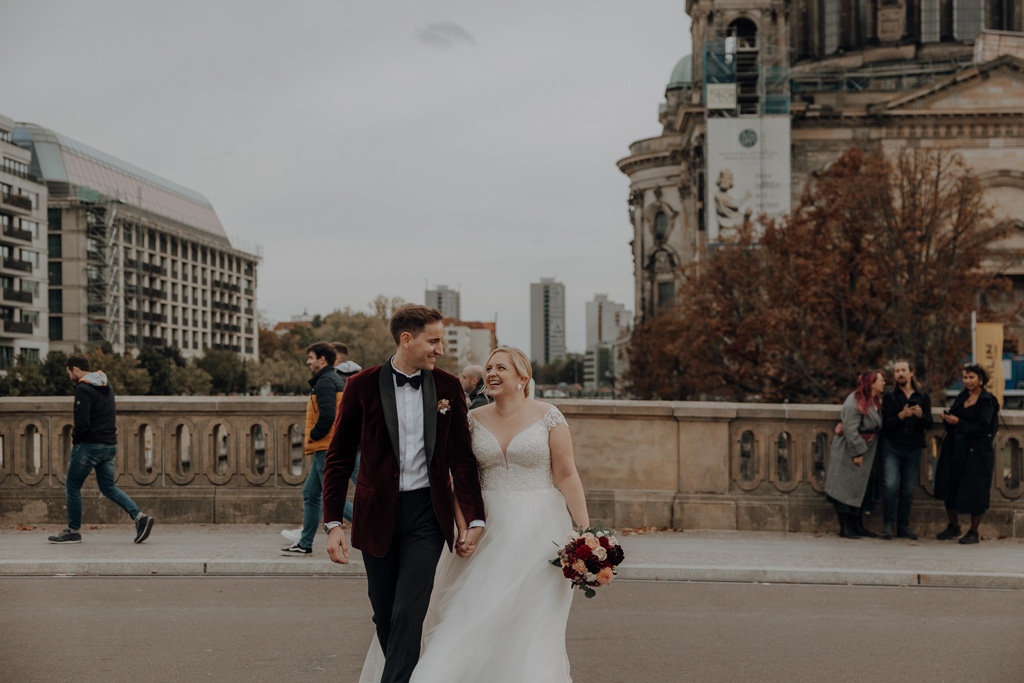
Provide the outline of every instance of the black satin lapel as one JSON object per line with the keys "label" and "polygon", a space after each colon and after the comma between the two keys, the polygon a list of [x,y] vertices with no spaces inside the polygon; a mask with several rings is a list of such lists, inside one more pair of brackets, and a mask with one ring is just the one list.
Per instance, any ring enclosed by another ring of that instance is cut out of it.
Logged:
{"label": "black satin lapel", "polygon": [[382,366],[379,378],[379,385],[382,411],[396,459],[400,459],[399,434],[395,386],[389,360]]}
{"label": "black satin lapel", "polygon": [[437,395],[432,372],[422,371],[423,380],[422,385],[424,420],[424,440],[427,463],[430,464],[434,451],[436,436],[437,414]]}

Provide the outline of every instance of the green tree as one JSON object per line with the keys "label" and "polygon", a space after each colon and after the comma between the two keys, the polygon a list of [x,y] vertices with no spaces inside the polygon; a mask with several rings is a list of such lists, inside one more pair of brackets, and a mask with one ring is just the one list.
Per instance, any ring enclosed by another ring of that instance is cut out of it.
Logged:
{"label": "green tree", "polygon": [[173,367],[183,367],[185,362],[179,349],[172,347],[161,347],[145,346],[139,351],[138,362],[148,373],[151,379],[150,395],[170,395],[175,393],[172,379]]}
{"label": "green tree", "polygon": [[[385,362],[394,353],[395,343],[389,331],[389,321],[395,309],[405,303],[402,298],[379,295],[369,305],[369,311],[355,311],[347,307],[322,316],[318,314],[311,317],[312,325],[298,325],[279,336],[268,327],[260,327],[261,362],[251,370],[251,386],[270,386],[275,393],[307,393],[309,374],[305,364],[307,346],[318,341],[332,342],[339,341],[349,346],[349,359],[366,368]],[[462,369],[455,369],[453,360],[442,357],[440,364],[442,368],[457,372]]]}
{"label": "green tree", "polygon": [[204,396],[211,394],[212,380],[210,375],[196,364],[195,360],[190,360],[183,365],[170,365],[170,380],[171,394],[175,395]]}
{"label": "green tree", "polygon": [[42,371],[42,365],[37,361],[29,359],[28,355],[22,351],[16,358],[14,363],[8,371],[6,382],[7,394],[13,396],[44,396],[49,394],[46,378]]}
{"label": "green tree", "polygon": [[69,379],[66,368],[67,354],[57,351],[50,351],[42,365],[41,370],[47,389],[47,395],[60,396],[68,396],[74,394],[74,384]]}
{"label": "green tree", "polygon": [[308,393],[309,389],[308,381],[311,376],[308,368],[304,365],[303,360],[292,354],[284,352],[278,352],[275,356],[262,358],[258,365],[251,371],[251,378],[254,386],[261,387],[269,387],[273,394],[299,394]]}
{"label": "green tree", "polygon": [[[368,313],[354,311],[349,308],[334,311],[323,318],[323,322],[320,327],[312,329],[311,341],[341,341],[349,346],[349,358],[365,368],[385,362],[394,353],[395,343],[389,331],[389,321],[393,311],[405,302],[397,297],[387,298],[382,295],[377,297],[371,304],[372,311]],[[301,347],[304,358],[307,343]]]}
{"label": "green tree", "polygon": [[223,394],[244,393],[247,389],[246,365],[240,355],[231,351],[210,349],[202,357],[196,360],[196,365],[207,373],[211,379],[211,389],[214,394]]}
{"label": "green tree", "polygon": [[958,156],[936,151],[908,150],[891,155],[852,148],[809,185],[789,218],[766,222],[759,241],[748,224],[734,242],[722,246],[706,262],[688,268],[679,296],[680,306],[638,326],[633,335],[628,379],[634,393],[643,398],[693,398],[711,396],[740,400],[821,402],[839,400],[849,392],[856,375],[899,355],[913,359],[918,379],[934,392],[949,384],[970,348],[969,313],[977,309],[985,320],[1013,321],[1016,308],[994,306],[1010,289],[1009,281],[999,275],[1001,254],[992,249],[1007,233],[1006,227],[995,223],[983,200],[982,188]]}
{"label": "green tree", "polygon": [[93,371],[103,371],[106,375],[110,385],[118,395],[147,395],[151,386],[150,377],[145,368],[141,367],[136,359],[129,354],[122,355],[106,351],[102,348],[97,348],[85,354]]}

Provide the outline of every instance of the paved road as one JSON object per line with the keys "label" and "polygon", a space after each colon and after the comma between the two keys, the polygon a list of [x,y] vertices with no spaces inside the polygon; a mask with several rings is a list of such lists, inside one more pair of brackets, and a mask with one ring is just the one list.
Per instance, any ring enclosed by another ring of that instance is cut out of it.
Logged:
{"label": "paved road", "polygon": [[[574,678],[579,683],[673,682],[720,683],[1020,683],[1024,678],[1020,657],[1024,634],[1024,590],[618,581],[592,601],[576,596],[567,639]],[[305,577],[249,578],[204,576],[183,578],[145,577],[131,578],[41,577],[0,579],[0,678],[7,683],[95,683],[193,681],[252,683],[284,681],[355,683],[370,632],[364,579],[357,577]]]}

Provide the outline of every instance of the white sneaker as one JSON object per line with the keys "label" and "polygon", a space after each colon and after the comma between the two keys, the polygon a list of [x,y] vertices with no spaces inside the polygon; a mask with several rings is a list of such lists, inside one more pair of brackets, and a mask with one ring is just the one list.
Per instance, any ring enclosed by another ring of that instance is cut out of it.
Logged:
{"label": "white sneaker", "polygon": [[301,527],[293,530],[289,529],[283,530],[280,532],[283,537],[290,542],[294,544],[298,543],[301,537],[302,531]]}

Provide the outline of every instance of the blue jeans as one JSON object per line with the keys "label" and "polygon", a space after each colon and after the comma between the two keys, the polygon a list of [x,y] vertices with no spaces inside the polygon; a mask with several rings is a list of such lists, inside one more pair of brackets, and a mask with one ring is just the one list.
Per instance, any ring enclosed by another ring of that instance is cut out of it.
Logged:
{"label": "blue jeans", "polygon": [[884,441],[881,444],[882,466],[882,488],[884,508],[884,524],[895,525],[898,531],[909,530],[913,494],[919,482],[921,455],[921,448],[903,449]]}
{"label": "blue jeans", "polygon": [[101,493],[125,510],[133,520],[138,515],[139,509],[130,497],[115,486],[114,460],[117,452],[117,444],[104,444],[80,443],[73,446],[66,476],[66,492],[68,519],[68,528],[74,532],[82,527],[82,505],[81,488],[90,473],[95,470],[98,485]]}
{"label": "blue jeans", "polygon": [[[304,548],[311,548],[318,528],[321,527],[323,474],[326,451],[320,451],[312,453],[312,462],[303,488],[304,514],[302,532],[298,545]],[[343,516],[346,521],[351,522],[353,507],[351,501],[346,501]],[[355,465],[350,479],[354,484],[357,478],[359,463],[359,453],[357,452]]]}

